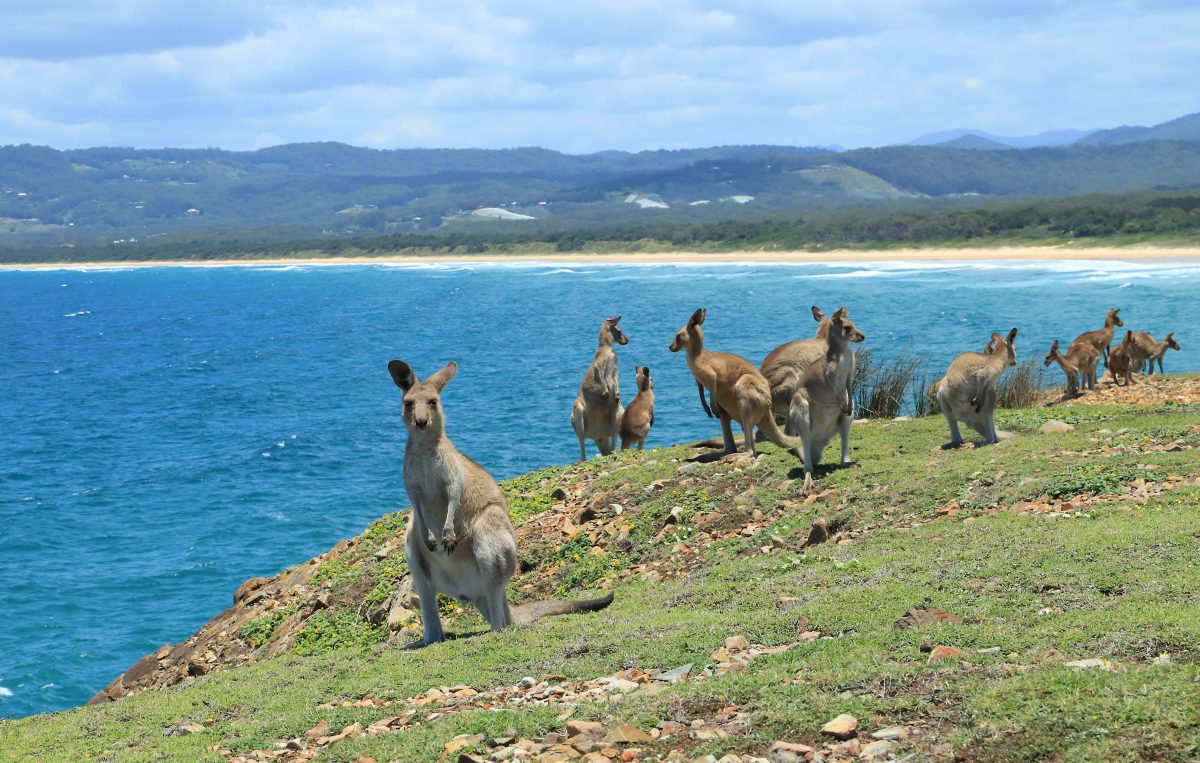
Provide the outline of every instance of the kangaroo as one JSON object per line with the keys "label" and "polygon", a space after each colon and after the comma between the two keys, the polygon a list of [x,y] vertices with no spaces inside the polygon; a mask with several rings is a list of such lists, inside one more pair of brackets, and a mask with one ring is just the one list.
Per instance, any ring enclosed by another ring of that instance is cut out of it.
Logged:
{"label": "kangaroo", "polygon": [[654,422],[654,399],[653,384],[648,367],[635,367],[635,375],[638,392],[635,398],[625,410],[621,418],[619,430],[621,441],[621,449],[631,448],[635,444],[640,451],[644,448],[644,442]]}
{"label": "kangaroo", "polygon": [[724,456],[737,451],[731,428],[731,419],[736,418],[742,428],[747,452],[752,456],[756,455],[755,447],[754,426],[759,426],[771,441],[780,447],[795,451],[802,446],[800,439],[785,436],[776,425],[771,409],[771,392],[769,383],[755,367],[742,356],[705,350],[702,327],[707,311],[702,308],[695,311],[685,326],[679,330],[669,346],[671,352],[686,350],[687,364],[699,386],[708,391],[719,408],[724,441]]}
{"label": "kangaroo", "polygon": [[1148,375],[1153,375],[1156,361],[1160,374],[1164,373],[1162,365],[1163,356],[1168,349],[1178,350],[1182,349],[1172,332],[1167,334],[1162,342],[1156,342],[1151,334],[1144,332],[1134,332],[1134,340],[1146,355],[1145,364],[1149,364]]}
{"label": "kangaroo", "polygon": [[517,567],[516,537],[502,492],[488,471],[457,450],[445,432],[440,393],[458,370],[454,361],[421,382],[406,362],[392,359],[387,366],[394,382],[403,392],[402,416],[409,434],[404,457],[404,478],[412,509],[406,539],[406,556],[421,609],[425,646],[444,640],[437,603],[439,592],[475,605],[494,631],[549,615],[600,610],[612,602],[612,595],[589,601],[545,601],[510,607],[504,589]]}
{"label": "kangaroo", "polygon": [[787,415],[788,431],[798,434],[803,444],[803,460],[805,476],[804,489],[809,490],[813,485],[813,472],[821,457],[823,450],[835,433],[841,433],[841,465],[850,464],[848,443],[853,414],[847,410],[849,394],[855,368],[855,357],[849,343],[864,341],[865,337],[848,318],[847,309],[843,306],[833,314],[822,342],[824,353],[807,367],[790,401]]}
{"label": "kangaroo", "polygon": [[1006,337],[993,333],[994,350],[991,354],[966,352],[955,358],[944,377],[937,382],[936,399],[948,422],[952,440],[944,448],[959,447],[963,442],[958,426],[959,419],[981,434],[990,445],[999,442],[994,420],[994,412],[996,401],[995,383],[1008,367],[1016,365],[1016,354],[1014,345],[1017,329],[1013,328]]}
{"label": "kangaroo", "polygon": [[[1109,361],[1109,345],[1111,344],[1115,327],[1124,327],[1123,323],[1118,314],[1121,308],[1113,308],[1108,310],[1106,314],[1104,328],[1083,333],[1076,337],[1068,347],[1068,357],[1077,347],[1088,346],[1094,348],[1098,364],[1099,356],[1103,356],[1106,366]],[[1088,389],[1095,389],[1097,381],[1095,363],[1089,368],[1081,368],[1085,383]]]}
{"label": "kangaroo", "polygon": [[1113,378],[1114,383],[1121,387],[1121,379],[1123,376],[1125,386],[1137,383],[1133,373],[1149,358],[1149,352],[1137,342],[1133,331],[1127,331],[1125,338],[1110,354],[1107,368]]}
{"label": "kangaroo", "polygon": [[1065,374],[1067,381],[1067,385],[1063,395],[1063,400],[1077,397],[1080,393],[1080,368],[1095,362],[1098,356],[1087,354],[1088,347],[1082,346],[1076,348],[1077,356],[1073,358],[1061,353],[1058,339],[1054,340],[1050,349],[1044,360],[1044,366],[1048,366],[1056,361]]}
{"label": "kangaroo", "polygon": [[[801,382],[806,368],[824,355],[828,351],[825,339],[829,332],[830,322],[817,306],[811,306],[812,316],[819,325],[814,337],[785,343],[771,351],[762,362],[760,371],[770,384],[772,396],[772,407],[774,415],[787,421],[789,405]],[[785,425],[784,434],[796,435],[788,421]],[[847,406],[852,407],[852,400],[847,389]],[[854,379],[851,371],[850,380]]]}
{"label": "kangaroo", "polygon": [[629,340],[617,325],[621,316],[605,319],[601,326],[599,334],[599,344],[591,364],[584,375],[571,413],[571,424],[579,440],[581,462],[587,459],[585,443],[587,439],[593,439],[602,455],[609,455],[615,450],[622,411],[619,388],[618,361],[613,344],[626,345]]}

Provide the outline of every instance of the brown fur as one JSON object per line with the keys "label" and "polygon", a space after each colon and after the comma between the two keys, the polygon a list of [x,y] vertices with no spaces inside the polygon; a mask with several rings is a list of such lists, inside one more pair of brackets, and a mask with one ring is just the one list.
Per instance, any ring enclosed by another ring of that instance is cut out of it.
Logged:
{"label": "brown fur", "polygon": [[995,382],[1009,366],[1016,366],[1015,339],[1018,330],[1014,327],[1006,337],[993,333],[994,352],[990,353],[963,352],[952,362],[945,376],[936,383],[936,399],[948,422],[952,440],[944,447],[958,447],[963,441],[958,426],[959,419],[983,435],[987,443],[999,442],[994,420],[994,410],[996,402]]}
{"label": "brown fur", "polygon": [[1060,351],[1058,340],[1054,340],[1050,349],[1044,360],[1044,366],[1048,366],[1056,361],[1066,376],[1067,386],[1064,392],[1063,399],[1073,398],[1081,394],[1080,379],[1081,369],[1088,368],[1093,368],[1098,361],[1098,355],[1090,345],[1086,344],[1077,345],[1073,350],[1073,354],[1064,354]]}
{"label": "brown fur", "polygon": [[678,331],[668,348],[673,352],[686,350],[687,364],[699,386],[710,394],[718,407],[724,440],[724,453],[728,455],[736,451],[730,423],[735,417],[742,428],[747,452],[755,455],[754,427],[761,427],[770,441],[783,448],[795,450],[802,445],[798,439],[785,436],[777,427],[771,409],[771,389],[765,377],[745,358],[729,353],[712,352],[705,349],[703,332],[701,328],[706,316],[705,309],[697,309],[685,326]]}
{"label": "brown fur", "polygon": [[1125,386],[1137,383],[1134,372],[1142,366],[1149,356],[1149,351],[1137,343],[1133,331],[1127,331],[1123,341],[1114,348],[1110,354],[1107,367],[1113,378],[1114,383],[1121,387],[1123,377]]}
{"label": "brown fur", "polygon": [[653,381],[648,367],[635,367],[635,375],[638,391],[636,397],[625,410],[622,416],[620,426],[621,448],[626,449],[635,446],[641,451],[644,447],[644,442],[654,421],[654,402]]}
{"label": "brown fur", "polygon": [[[516,570],[516,537],[509,517],[504,495],[491,475],[481,466],[457,450],[445,433],[440,393],[458,370],[453,362],[421,382],[406,362],[394,359],[387,364],[394,383],[404,392],[402,414],[409,435],[404,458],[404,479],[412,507],[406,542],[406,556],[421,609],[425,645],[444,640],[437,603],[439,592],[476,606],[493,630],[501,630],[516,620],[518,614],[508,604],[504,588]],[[610,597],[586,602],[549,602],[523,608],[519,615],[525,621],[544,614],[597,610],[612,601]]]}
{"label": "brown fur", "polygon": [[850,320],[845,307],[841,307],[833,315],[821,341],[824,352],[807,366],[790,402],[787,415],[788,431],[795,432],[802,440],[805,477],[804,488],[809,490],[813,484],[813,472],[821,457],[824,448],[835,434],[840,434],[842,448],[841,465],[849,465],[849,436],[853,415],[850,387],[854,378],[855,358],[849,344],[864,341],[865,337]]}
{"label": "brown fur", "polygon": [[1097,381],[1096,369],[1100,356],[1104,358],[1106,365],[1109,361],[1109,347],[1112,341],[1115,328],[1124,325],[1118,314],[1121,308],[1112,308],[1107,311],[1105,319],[1104,328],[1083,333],[1076,337],[1069,346],[1067,354],[1069,358],[1076,353],[1080,353],[1087,348],[1092,349],[1097,360],[1088,367],[1081,367],[1079,370],[1088,389],[1095,389]]}
{"label": "brown fur", "polygon": [[1167,334],[1163,341],[1159,342],[1155,341],[1152,335],[1147,332],[1133,332],[1135,342],[1146,356],[1146,362],[1149,366],[1147,375],[1153,375],[1156,362],[1160,374],[1164,373],[1162,361],[1167,349],[1178,350],[1182,349],[1174,336],[1173,332]]}
{"label": "brown fur", "polygon": [[587,459],[585,442],[590,439],[595,442],[601,455],[610,455],[616,448],[620,419],[623,411],[620,400],[618,361],[613,344],[626,345],[629,340],[617,325],[620,320],[619,316],[605,320],[600,327],[598,346],[593,359],[582,380],[571,414],[571,423],[579,441],[581,462]]}

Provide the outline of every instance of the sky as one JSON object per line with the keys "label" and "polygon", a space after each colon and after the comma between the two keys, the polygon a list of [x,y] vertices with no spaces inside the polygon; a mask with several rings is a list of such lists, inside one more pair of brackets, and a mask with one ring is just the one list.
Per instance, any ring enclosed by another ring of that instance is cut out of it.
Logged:
{"label": "sky", "polygon": [[396,2],[255,2],[251,0],[0,0],[0,145],[28,143],[63,148],[99,146],[259,148],[275,144],[327,140],[377,148],[541,146],[573,153],[746,144],[873,146],[907,142],[925,133],[970,127],[1005,136],[1157,123],[1200,110],[1200,4],[1192,0],[863,0],[855,2],[555,0]]}

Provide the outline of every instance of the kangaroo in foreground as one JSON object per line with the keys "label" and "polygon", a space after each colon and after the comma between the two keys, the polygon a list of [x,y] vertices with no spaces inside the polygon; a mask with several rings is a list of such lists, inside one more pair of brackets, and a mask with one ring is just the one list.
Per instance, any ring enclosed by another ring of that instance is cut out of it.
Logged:
{"label": "kangaroo in foreground", "polygon": [[[1147,356],[1146,362],[1149,366],[1147,375],[1153,375],[1156,361],[1160,375],[1164,373],[1162,363],[1163,357],[1168,349],[1178,350],[1182,349],[1172,332],[1167,334],[1162,342],[1156,342],[1151,334],[1147,332],[1134,332],[1134,340]],[[1141,370],[1140,366],[1137,370]]]}
{"label": "kangaroo in foreground", "polygon": [[517,560],[516,539],[502,491],[488,471],[457,450],[445,433],[440,393],[458,370],[454,361],[421,382],[406,362],[392,359],[387,366],[395,384],[403,391],[402,416],[409,434],[404,457],[404,478],[412,509],[406,539],[406,557],[421,610],[425,645],[444,640],[437,603],[439,592],[473,604],[496,632],[513,623],[527,623],[544,616],[602,609],[612,602],[612,595],[589,601],[544,601],[509,607],[504,588],[515,572]]}
{"label": "kangaroo in foreground", "polygon": [[593,359],[582,380],[571,414],[571,424],[579,440],[581,461],[587,460],[585,441],[590,438],[596,443],[601,455],[610,455],[616,448],[620,419],[622,413],[619,388],[618,360],[613,344],[626,345],[629,339],[618,327],[620,316],[607,319],[602,323],[599,334],[599,343]]}
{"label": "kangaroo in foreground", "polygon": [[1062,350],[1058,349],[1058,340],[1055,340],[1042,363],[1043,366],[1049,366],[1053,362],[1057,362],[1058,366],[1067,377],[1067,390],[1062,393],[1062,399],[1080,396],[1079,378],[1081,373],[1085,373],[1089,370],[1096,371],[1096,365],[1100,357],[1092,347],[1087,344],[1080,344],[1073,349],[1073,354],[1063,355]]}
{"label": "kangaroo in foreground", "polygon": [[958,426],[960,420],[981,434],[990,445],[999,441],[993,414],[996,403],[995,383],[1008,367],[1016,365],[1016,354],[1014,345],[1017,329],[1013,328],[1006,337],[993,333],[993,353],[964,352],[955,358],[944,377],[936,383],[936,399],[949,424],[952,439],[944,448],[953,448],[962,445],[963,441]]}
{"label": "kangaroo in foreground", "polygon": [[[1094,350],[1098,363],[1099,357],[1103,356],[1106,366],[1109,361],[1109,347],[1112,341],[1115,327],[1121,327],[1125,325],[1118,315],[1121,308],[1112,308],[1107,311],[1105,319],[1104,328],[1082,333],[1074,339],[1068,347],[1068,357],[1079,348],[1090,347]],[[1097,382],[1096,367],[1095,363],[1088,368],[1079,368],[1088,389],[1094,390]]]}
{"label": "kangaroo in foreground", "polygon": [[644,442],[654,422],[654,401],[653,384],[648,367],[634,367],[638,393],[622,415],[619,429],[622,450],[636,445],[639,450],[644,449]]}
{"label": "kangaroo in foreground", "polygon": [[852,420],[852,406],[849,401],[855,366],[855,357],[849,343],[864,341],[865,337],[850,320],[845,307],[841,307],[833,315],[828,324],[825,337],[821,339],[824,353],[806,367],[790,401],[787,414],[788,431],[797,433],[802,440],[805,478],[804,489],[809,490],[813,484],[813,471],[820,460],[823,450],[836,432],[841,434],[841,462],[843,466],[850,464],[848,443]]}
{"label": "kangaroo in foreground", "polygon": [[745,358],[730,353],[712,352],[705,349],[702,327],[707,311],[702,308],[695,311],[685,326],[678,331],[668,349],[674,353],[685,349],[688,366],[701,389],[701,397],[706,389],[717,405],[724,438],[724,456],[737,451],[730,422],[736,417],[743,431],[747,451],[751,456],[755,455],[754,427],[759,426],[770,441],[783,448],[795,451],[802,445],[799,439],[785,436],[777,427],[771,409],[771,389],[765,377]]}

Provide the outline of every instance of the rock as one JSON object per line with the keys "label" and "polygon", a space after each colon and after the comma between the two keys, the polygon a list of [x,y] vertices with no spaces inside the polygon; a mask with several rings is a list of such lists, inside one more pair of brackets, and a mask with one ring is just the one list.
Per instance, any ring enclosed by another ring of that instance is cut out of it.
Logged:
{"label": "rock", "polygon": [[693,667],[693,663],[690,663],[655,675],[653,680],[669,683],[676,683],[685,679],[690,673]]}
{"label": "rock", "polygon": [[608,739],[614,743],[649,743],[654,741],[650,735],[633,726],[625,724],[619,726],[609,734]]}
{"label": "rock", "polygon": [[862,748],[859,754],[860,758],[866,759],[885,758],[893,747],[892,741],[880,740],[871,743]]}
{"label": "rock", "polygon": [[330,726],[328,720],[322,720],[315,726],[304,733],[304,737],[310,739],[317,739],[321,737],[327,736]]}
{"label": "rock", "polygon": [[1104,658],[1091,658],[1079,660],[1067,661],[1063,663],[1065,666],[1081,669],[1090,669],[1095,668],[1110,671],[1120,667],[1119,663],[1113,662]]}
{"label": "rock", "polygon": [[1151,660],[1152,664],[1157,666],[1164,665],[1169,665],[1173,663],[1169,654],[1165,652],[1158,655]]}
{"label": "rock", "polygon": [[677,473],[683,475],[689,475],[701,473],[703,466],[700,462],[693,461],[681,466],[677,469]]}
{"label": "rock", "polygon": [[895,622],[894,629],[916,628],[918,629],[937,624],[963,624],[962,618],[943,609],[924,605],[919,605],[911,608]]}
{"label": "rock", "polygon": [[466,747],[479,744],[483,742],[486,737],[482,734],[477,734],[473,735],[461,735],[450,740],[444,744],[444,750],[447,755],[453,755]]}
{"label": "rock", "polygon": [[802,763],[812,757],[817,750],[806,745],[781,741],[775,741],[768,751],[768,760],[772,763]]}
{"label": "rock", "polygon": [[807,547],[814,546],[825,542],[829,539],[828,522],[824,517],[818,517],[812,524],[808,537],[802,545],[802,548]]}
{"label": "rock", "polygon": [[567,491],[563,487],[559,486],[554,489],[551,493],[551,497],[553,500],[560,501],[566,500],[569,496]]}
{"label": "rock", "polygon": [[263,577],[251,577],[242,583],[235,592],[233,600],[235,604],[240,603],[250,597],[251,594],[260,588],[271,582],[271,579]]}
{"label": "rock", "polygon": [[182,736],[202,732],[205,727],[201,724],[194,722],[187,722],[167,728],[164,732],[164,736]]}
{"label": "rock", "polygon": [[1043,434],[1059,433],[1073,431],[1075,426],[1065,422],[1058,420],[1051,419],[1042,424],[1037,431]]}
{"label": "rock", "polygon": [[729,652],[734,653],[747,650],[750,646],[748,639],[743,634],[726,638],[724,643],[725,647]]}
{"label": "rock", "polygon": [[582,720],[569,720],[566,725],[568,738],[572,738],[581,737],[596,740],[603,738],[606,732],[603,724],[597,722]]}
{"label": "rock", "polygon": [[848,714],[841,714],[821,727],[821,733],[835,738],[841,740],[847,740],[852,738],[856,735],[859,723],[855,717]]}
{"label": "rock", "polygon": [[927,662],[931,663],[947,661],[959,658],[964,656],[965,652],[958,648],[950,646],[936,646],[931,651]]}
{"label": "rock", "polygon": [[889,741],[902,740],[908,737],[908,731],[905,727],[899,726],[893,726],[880,729],[872,733],[871,737],[878,740],[887,740]]}
{"label": "rock", "polygon": [[398,630],[415,617],[416,613],[404,604],[400,595],[394,593],[391,600],[391,604],[388,611],[386,623],[389,630],[394,631]]}

